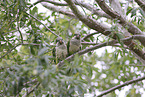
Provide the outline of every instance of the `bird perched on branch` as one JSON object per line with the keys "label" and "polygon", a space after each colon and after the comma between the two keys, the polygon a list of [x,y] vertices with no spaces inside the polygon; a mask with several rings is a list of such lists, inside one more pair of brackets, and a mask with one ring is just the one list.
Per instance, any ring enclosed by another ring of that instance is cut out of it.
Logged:
{"label": "bird perched on branch", "polygon": [[68,55],[67,51],[67,47],[62,38],[58,37],[56,40],[56,46],[53,50],[53,55],[56,59],[57,60],[54,62],[58,63],[56,62],[63,60],[65,57],[66,59],[67,53]]}
{"label": "bird perched on branch", "polygon": [[68,51],[68,55],[71,55],[75,53],[81,49],[81,35],[79,33],[75,33],[73,38],[68,42],[67,47]]}

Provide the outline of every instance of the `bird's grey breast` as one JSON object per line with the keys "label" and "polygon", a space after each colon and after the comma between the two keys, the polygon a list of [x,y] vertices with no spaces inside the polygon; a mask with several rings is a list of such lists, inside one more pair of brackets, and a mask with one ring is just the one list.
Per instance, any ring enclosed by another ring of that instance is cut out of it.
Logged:
{"label": "bird's grey breast", "polygon": [[71,41],[71,45],[81,46],[79,45],[81,45],[81,41],[76,39],[72,39]]}

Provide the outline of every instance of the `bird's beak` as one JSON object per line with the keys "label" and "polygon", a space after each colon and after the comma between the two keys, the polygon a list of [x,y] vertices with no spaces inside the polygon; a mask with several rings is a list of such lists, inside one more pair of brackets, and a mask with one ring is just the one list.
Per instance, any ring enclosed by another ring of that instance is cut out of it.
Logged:
{"label": "bird's beak", "polygon": [[59,42],[61,45],[63,43],[61,39]]}
{"label": "bird's beak", "polygon": [[80,39],[80,35],[77,35],[76,38],[79,39]]}

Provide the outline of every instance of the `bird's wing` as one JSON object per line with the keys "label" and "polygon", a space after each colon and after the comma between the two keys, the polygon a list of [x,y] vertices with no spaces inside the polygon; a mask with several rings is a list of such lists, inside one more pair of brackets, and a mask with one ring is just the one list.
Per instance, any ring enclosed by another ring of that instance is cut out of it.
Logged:
{"label": "bird's wing", "polygon": [[68,55],[67,56],[71,55],[69,53],[70,41],[70,39],[67,43],[67,53]]}
{"label": "bird's wing", "polygon": [[80,49],[78,50],[82,50],[82,45],[80,45]]}
{"label": "bird's wing", "polygon": [[53,58],[54,57],[56,57],[56,48],[54,47],[52,51]]}

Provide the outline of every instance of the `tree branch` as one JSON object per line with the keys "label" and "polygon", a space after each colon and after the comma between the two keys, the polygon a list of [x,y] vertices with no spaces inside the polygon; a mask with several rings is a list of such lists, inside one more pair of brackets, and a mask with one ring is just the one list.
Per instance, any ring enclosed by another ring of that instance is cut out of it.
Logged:
{"label": "tree branch", "polygon": [[[102,47],[112,45],[118,43],[118,41],[116,40],[111,40],[111,41],[98,44],[94,46],[87,48],[76,53],[72,55],[67,57],[65,60],[67,61],[71,61],[76,54],[81,55],[83,55],[84,54],[92,51]],[[121,41],[125,41],[123,42],[128,41],[132,39],[133,39],[133,37],[129,37],[127,38],[121,39]],[[64,60],[62,61],[61,61],[56,65],[59,67],[63,66],[64,62],[65,64]]]}
{"label": "tree branch", "polygon": [[[80,1],[74,0],[74,2],[75,4],[83,7],[90,11],[94,14],[101,17],[105,17],[109,19],[113,18],[111,17],[107,14],[102,11],[95,8],[90,4]],[[41,3],[42,2],[46,2],[59,6],[68,6],[68,4],[67,3],[63,3],[50,0],[41,0]],[[42,3],[43,6],[47,8],[51,10],[49,6],[50,5],[45,4],[47,3]],[[59,8],[54,7],[53,10],[56,10]],[[61,14],[63,14],[62,11]],[[60,11],[55,11],[58,12]],[[46,6],[44,6],[44,5],[45,5]],[[55,8],[56,8],[57,9],[55,9]],[[40,0],[39,0],[39,1],[40,1]]]}
{"label": "tree branch", "polygon": [[28,43],[20,43],[16,45],[4,54],[5,55],[0,56],[0,60],[1,59],[7,55],[8,54],[12,52],[12,50],[13,50],[17,47],[21,45],[40,45],[40,44]]}
{"label": "tree branch", "polygon": [[58,6],[68,6],[68,4],[66,3],[58,2],[50,0],[37,0],[40,1],[44,1]]}
{"label": "tree branch", "polygon": [[106,4],[104,0],[95,0],[104,12],[105,12],[113,18],[116,19],[118,19],[120,24],[124,27],[128,26],[126,27],[128,27],[128,31],[134,35],[137,34],[143,34],[143,32],[133,24],[129,22],[127,22],[127,20],[123,17],[120,15],[118,14],[120,13],[115,12]]}
{"label": "tree branch", "polygon": [[0,57],[0,59],[1,59],[7,55],[7,54],[11,53],[12,49],[13,50],[20,45],[22,44],[18,44],[16,45],[8,51],[3,55]]}
{"label": "tree branch", "polygon": [[15,32],[18,30],[13,30],[11,31],[6,33],[2,33],[2,35],[4,35]]}
{"label": "tree branch", "polygon": [[145,67],[145,65],[140,65],[130,64],[126,66],[130,66],[141,67]]}
{"label": "tree branch", "polygon": [[19,24],[16,25],[18,25],[17,29],[20,34],[21,40],[22,44],[23,42],[23,36],[19,28]]}
{"label": "tree branch", "polygon": [[92,36],[96,34],[99,34],[99,32],[93,32],[95,33],[91,33],[82,38],[82,40],[85,40]]}
{"label": "tree branch", "polygon": [[[134,39],[139,40],[145,47],[145,35],[134,35],[129,38],[133,37],[131,38]],[[89,34],[82,38],[82,40],[84,40],[92,36],[93,35],[98,34],[98,32],[94,32],[94,33]],[[95,45],[99,43],[86,42],[81,42],[82,45]]]}
{"label": "tree branch", "polygon": [[26,93],[27,94],[25,94],[21,97],[26,97],[32,93],[35,89],[37,89],[40,84],[40,82],[38,82],[34,88]]}
{"label": "tree branch", "polygon": [[42,1],[39,0],[38,1],[32,4],[29,8],[29,9],[38,4],[39,3],[44,2],[41,0]]}
{"label": "tree branch", "polygon": [[143,10],[145,13],[145,2],[144,2],[141,0],[135,0],[135,1]]}
{"label": "tree branch", "polygon": [[119,0],[109,0],[110,3],[112,8],[114,8],[112,9],[118,13],[123,17],[123,10],[119,2]]}
{"label": "tree branch", "polygon": [[53,34],[58,37],[61,37],[52,31],[44,24],[38,19],[32,15],[27,13],[26,11],[25,13],[30,16],[34,19],[39,22],[49,31]]}
{"label": "tree branch", "polygon": [[82,45],[95,45],[99,43],[87,42],[81,42]]}
{"label": "tree branch", "polygon": [[51,10],[65,15],[72,18],[77,19],[75,15],[71,12],[67,10],[60,8],[57,7],[59,6],[50,5],[49,3],[49,5],[46,3],[41,3],[44,7]]}
{"label": "tree branch", "polygon": [[98,95],[97,96],[97,97],[101,97],[117,89],[121,88],[130,84],[135,83],[141,81],[145,79],[145,75],[144,77],[137,78],[129,81],[127,81],[124,83],[120,85],[118,85],[107,90]]}
{"label": "tree branch", "polygon": [[136,39],[140,41],[143,46],[145,46],[145,35],[133,35],[133,39]]}
{"label": "tree branch", "polygon": [[111,33],[108,29],[107,27],[102,24],[99,23],[94,19],[90,17],[88,17],[82,14],[75,5],[73,1],[71,0],[65,0],[68,4],[71,9],[78,19],[81,21],[90,28],[102,33],[106,35],[109,35]]}
{"label": "tree branch", "polygon": [[103,12],[105,11],[99,10],[92,5],[84,2],[83,1],[75,0],[74,1],[74,3],[77,5],[79,5],[87,9],[94,14],[101,17],[105,17],[109,19],[112,19],[112,17],[111,17],[107,14]]}
{"label": "tree branch", "polygon": [[[89,17],[84,16],[77,8],[72,0],[65,0],[68,4],[71,9],[78,19],[81,21],[90,28],[102,33],[103,34],[107,36],[112,32],[108,29],[110,28],[108,28],[103,25],[102,25],[95,20]],[[136,47],[136,43],[132,41],[126,41],[124,42],[126,46],[127,45],[129,49],[133,51],[137,56],[137,57],[141,57],[138,59],[142,59],[145,60],[145,56],[144,53],[145,53],[144,51],[137,48]],[[134,33],[133,34],[139,33],[137,34],[141,34],[143,33],[139,30],[141,29],[139,29],[131,23],[128,23],[129,27],[129,32],[133,30]],[[104,2],[103,0],[95,0],[99,2],[101,8],[103,6],[103,9],[107,11],[109,10],[109,13],[112,14],[112,10],[110,9],[105,9],[109,7],[104,3]],[[122,17],[118,17],[123,21],[120,23],[126,22]],[[117,38],[116,34],[115,33],[113,37],[110,38],[118,39]],[[115,14],[114,18],[115,17],[119,15],[117,13],[113,13],[114,16]],[[103,4],[102,3],[103,1]]]}

